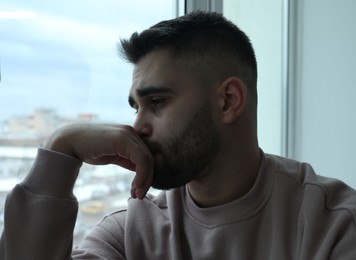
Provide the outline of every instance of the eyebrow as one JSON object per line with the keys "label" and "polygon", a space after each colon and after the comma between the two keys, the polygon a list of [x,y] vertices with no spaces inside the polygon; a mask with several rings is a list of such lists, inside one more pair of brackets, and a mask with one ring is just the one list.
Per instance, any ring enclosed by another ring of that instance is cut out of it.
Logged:
{"label": "eyebrow", "polygon": [[[137,96],[141,98],[144,97],[154,94],[173,94],[174,92],[171,88],[163,87],[148,86],[140,89],[136,89]],[[132,95],[131,94],[128,98],[128,102],[132,108],[135,104],[136,103]]]}

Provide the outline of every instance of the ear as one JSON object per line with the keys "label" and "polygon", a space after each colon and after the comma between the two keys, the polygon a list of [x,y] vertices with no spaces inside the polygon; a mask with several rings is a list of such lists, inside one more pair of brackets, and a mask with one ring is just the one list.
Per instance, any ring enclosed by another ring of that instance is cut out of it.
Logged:
{"label": "ear", "polygon": [[228,124],[234,122],[245,110],[247,102],[247,89],[245,85],[241,79],[237,77],[229,77],[222,83],[218,89],[219,93],[219,102],[220,107],[221,119],[223,123]]}

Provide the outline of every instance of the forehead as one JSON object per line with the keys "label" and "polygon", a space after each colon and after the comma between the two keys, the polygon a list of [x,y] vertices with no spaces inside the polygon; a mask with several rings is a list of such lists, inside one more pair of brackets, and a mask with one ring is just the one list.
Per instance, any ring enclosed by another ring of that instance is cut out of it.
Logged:
{"label": "forehead", "polygon": [[142,87],[154,85],[161,84],[172,71],[170,68],[171,66],[168,51],[164,50],[160,50],[149,53],[142,58],[134,67],[133,72],[133,79],[130,94],[134,94],[133,92],[137,89],[144,88]]}
{"label": "forehead", "polygon": [[183,68],[179,68],[167,49],[163,49],[149,53],[142,58],[134,67],[132,84],[129,95],[129,99],[134,101],[140,97],[139,93],[146,93],[146,89],[155,89],[156,93],[159,89],[163,89],[167,92],[170,88],[172,94],[174,92],[176,93],[182,91],[185,85],[193,83],[193,75],[188,71]]}
{"label": "forehead", "polygon": [[194,72],[184,66],[179,66],[180,63],[175,61],[170,54],[168,50],[163,49],[149,53],[140,60],[135,66],[133,72],[133,80],[129,95],[129,101],[130,105],[139,101],[139,99],[154,93],[173,93],[176,95],[194,96],[194,92],[202,92],[202,82],[196,75]]}

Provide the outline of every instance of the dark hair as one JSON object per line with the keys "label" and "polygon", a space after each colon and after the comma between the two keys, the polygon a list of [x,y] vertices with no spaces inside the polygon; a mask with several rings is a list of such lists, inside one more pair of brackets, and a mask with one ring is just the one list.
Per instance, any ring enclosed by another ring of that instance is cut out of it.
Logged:
{"label": "dark hair", "polygon": [[166,48],[172,56],[174,62],[182,68],[187,68],[207,83],[211,83],[224,80],[230,76],[238,76],[245,84],[249,92],[252,96],[249,100],[256,108],[257,100],[257,93],[256,89],[257,75],[257,66],[254,51],[249,39],[244,32],[231,22],[224,18],[220,13],[196,11],[174,19],[163,21],[147,29],[140,33],[135,33],[128,39],[121,39],[119,47],[119,54],[131,63],[136,64],[143,57],[150,52],[160,49]]}

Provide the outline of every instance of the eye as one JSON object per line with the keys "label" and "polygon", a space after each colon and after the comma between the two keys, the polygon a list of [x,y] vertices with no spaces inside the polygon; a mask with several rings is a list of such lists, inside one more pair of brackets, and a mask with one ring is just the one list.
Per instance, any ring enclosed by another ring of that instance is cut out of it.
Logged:
{"label": "eye", "polygon": [[164,104],[166,100],[166,98],[164,97],[159,96],[161,97],[152,97],[150,101],[151,105],[151,106],[153,109],[157,109],[161,108]]}
{"label": "eye", "polygon": [[136,111],[133,113],[137,114],[139,110],[139,107],[136,105],[132,106],[132,108]]}

